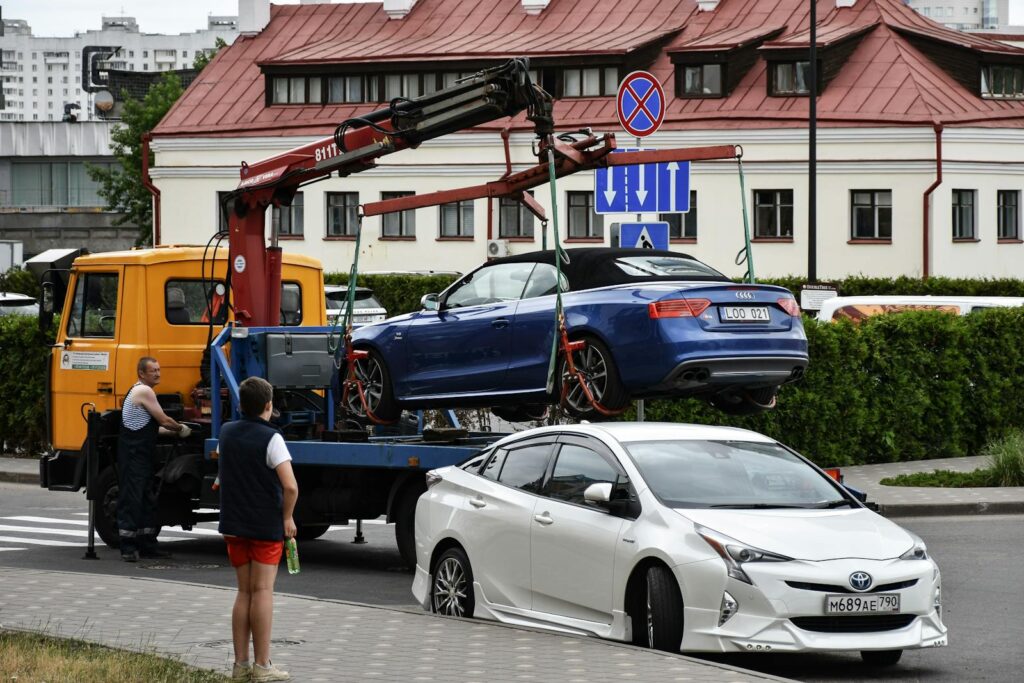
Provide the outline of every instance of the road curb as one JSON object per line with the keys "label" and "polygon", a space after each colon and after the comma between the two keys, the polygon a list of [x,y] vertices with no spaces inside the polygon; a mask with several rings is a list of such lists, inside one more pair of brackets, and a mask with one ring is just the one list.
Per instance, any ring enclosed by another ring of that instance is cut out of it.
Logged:
{"label": "road curb", "polygon": [[975,502],[941,503],[897,504],[879,505],[879,512],[887,517],[940,516],[964,516],[1010,514],[1024,514],[1024,501],[1009,501],[1005,502]]}
{"label": "road curb", "polygon": [[23,472],[0,471],[0,482],[39,485],[39,477],[37,473]]}

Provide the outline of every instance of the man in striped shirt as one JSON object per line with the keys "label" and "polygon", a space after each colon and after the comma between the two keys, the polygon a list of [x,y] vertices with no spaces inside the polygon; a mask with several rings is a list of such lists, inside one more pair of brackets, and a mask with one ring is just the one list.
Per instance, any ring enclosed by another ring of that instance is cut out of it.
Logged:
{"label": "man in striped shirt", "polygon": [[154,558],[169,557],[168,553],[158,549],[156,543],[158,528],[156,513],[156,497],[153,485],[153,469],[157,436],[161,428],[184,438],[189,435],[191,429],[166,415],[159,404],[154,388],[160,381],[160,365],[155,358],[146,356],[139,359],[137,370],[139,380],[126,395],[122,405],[118,452],[119,487],[117,513],[121,558],[127,562],[137,562],[139,558]]}

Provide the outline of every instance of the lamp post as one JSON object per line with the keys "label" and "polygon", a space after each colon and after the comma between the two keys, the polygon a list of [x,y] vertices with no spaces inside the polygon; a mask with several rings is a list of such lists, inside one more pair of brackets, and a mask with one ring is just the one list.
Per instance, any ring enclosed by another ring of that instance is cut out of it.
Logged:
{"label": "lamp post", "polygon": [[810,284],[817,281],[816,247],[816,188],[816,143],[817,109],[816,105],[818,90],[816,35],[816,0],[810,0],[810,9],[809,22],[810,26],[809,65],[809,111],[808,186],[808,264],[807,277]]}

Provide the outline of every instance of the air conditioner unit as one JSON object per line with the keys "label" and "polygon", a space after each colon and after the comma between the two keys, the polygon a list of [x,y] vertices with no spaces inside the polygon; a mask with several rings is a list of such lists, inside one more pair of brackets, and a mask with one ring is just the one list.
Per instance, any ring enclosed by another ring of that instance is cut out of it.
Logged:
{"label": "air conditioner unit", "polygon": [[510,251],[509,240],[505,239],[493,239],[487,241],[487,256],[489,259],[505,257],[510,255]]}

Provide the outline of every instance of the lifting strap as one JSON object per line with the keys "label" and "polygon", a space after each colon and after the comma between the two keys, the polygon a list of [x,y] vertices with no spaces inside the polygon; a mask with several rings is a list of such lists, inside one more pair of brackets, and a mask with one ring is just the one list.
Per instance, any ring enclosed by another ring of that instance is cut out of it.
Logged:
{"label": "lifting strap", "polygon": [[[553,235],[556,275],[556,305],[555,309],[556,331],[553,337],[548,369],[547,389],[550,394],[554,392],[556,381],[560,381],[559,394],[559,404],[564,411],[572,384],[577,384],[593,409],[605,416],[611,417],[621,414],[626,409],[612,410],[605,407],[595,398],[583,373],[576,367],[573,356],[574,352],[582,351],[586,345],[586,340],[569,341],[562,299],[562,263],[569,263],[568,255],[561,246],[559,233],[557,191],[553,141],[549,137],[548,158],[549,183],[551,195]],[[556,377],[559,351],[565,359],[565,370],[561,378]]]}
{"label": "lifting strap", "polygon": [[[352,333],[354,317],[354,307],[362,229],[364,215],[360,209],[357,218],[355,250],[348,280],[344,313],[335,319],[328,336],[328,351],[334,355],[335,367],[340,370],[344,362],[346,366],[345,377],[342,381],[341,407],[347,410],[350,396],[355,393],[359,400],[365,415],[373,424],[393,424],[395,420],[389,421],[380,419],[373,413],[368,404],[363,380],[356,373],[357,362],[369,358],[369,352],[354,349],[352,345]],[[340,341],[336,336],[336,330],[339,325],[339,320],[344,331]]]}
{"label": "lifting strap", "polygon": [[745,186],[745,177],[742,162],[743,150],[741,146],[737,146],[736,158],[738,166],[744,234],[744,247],[736,254],[735,265],[747,264],[747,269],[743,279],[752,285],[756,282],[754,270],[754,264],[752,255],[751,242]]}

